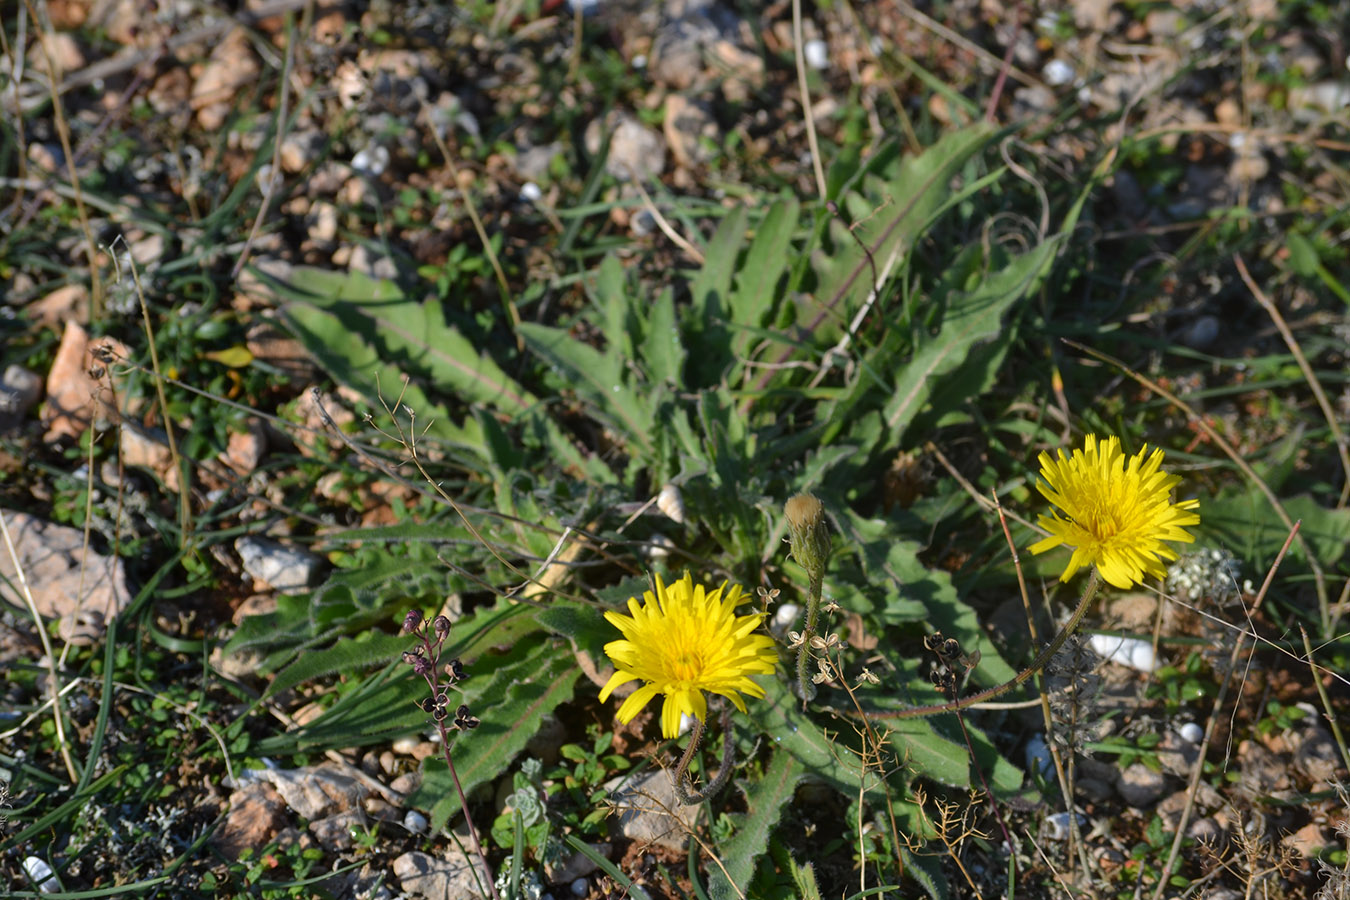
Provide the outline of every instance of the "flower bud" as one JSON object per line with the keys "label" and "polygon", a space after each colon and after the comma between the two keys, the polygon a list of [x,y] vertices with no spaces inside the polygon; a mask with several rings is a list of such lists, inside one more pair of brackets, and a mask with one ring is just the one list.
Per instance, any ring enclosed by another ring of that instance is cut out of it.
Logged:
{"label": "flower bud", "polygon": [[403,625],[403,632],[410,633],[416,630],[421,623],[423,618],[421,612],[416,609],[410,609],[406,615]]}
{"label": "flower bud", "polygon": [[821,501],[811,494],[803,493],[790,498],[785,504],[784,512],[788,525],[792,557],[806,570],[813,582],[823,579],[831,550],[828,526]]}
{"label": "flower bud", "polygon": [[438,639],[444,639],[451,629],[451,622],[449,618],[443,615],[438,615],[433,622],[433,626]]}

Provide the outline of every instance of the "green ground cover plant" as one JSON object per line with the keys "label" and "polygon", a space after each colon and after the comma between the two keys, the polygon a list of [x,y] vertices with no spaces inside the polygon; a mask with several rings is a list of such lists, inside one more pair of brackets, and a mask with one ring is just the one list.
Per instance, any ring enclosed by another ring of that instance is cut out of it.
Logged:
{"label": "green ground cover plant", "polygon": [[[799,3],[741,9],[759,80],[722,63],[707,102],[725,133],[674,175],[615,172],[621,140],[608,115],[622,109],[671,141],[669,89],[635,63],[624,22],[544,3],[360,9],[327,49],[303,41],[316,22],[297,6],[240,20],[260,74],[227,102],[218,128],[159,100],[179,63],[159,57],[99,114],[91,87],[23,76],[17,63],[54,52],[32,35],[72,32],[92,49],[116,42],[105,30],[52,27],[50,7],[6,3],[1,142],[5,363],[54,371],[62,336],[37,300],[72,286],[87,330],[118,341],[82,362],[111,399],[73,434],[51,438],[57,395],[0,436],[0,516],[24,511],[84,530],[83,553],[122,559],[133,596],[91,641],[74,642],[38,608],[16,550],[4,594],[0,873],[14,896],[411,896],[405,860],[456,861],[477,896],[703,897],[1350,897],[1346,834],[1350,481],[1344,117],[1292,113],[1315,80],[1282,61],[1345,15],[1317,3],[1227,17],[1197,4],[1122,4],[1113,35],[1049,4],[1026,20],[983,21],[965,4],[806,5],[851,51],[852,69],[808,66]],[[1164,38],[1160,11],[1194,49],[1168,78],[1111,107],[1100,92],[1119,72],[1103,59],[1046,105],[1024,56]],[[350,821],[279,804],[276,826],[247,848],[229,843],[246,790],[324,767],[366,787]],[[396,77],[355,106],[330,87],[382,48],[396,55],[432,46],[476,88],[460,94]],[[257,591],[241,567],[241,537],[303,546],[326,567],[310,584]],[[627,830],[634,808],[654,804],[676,828],[663,842]],[[1133,669],[1092,649],[1094,635],[1140,639]],[[1243,127],[1166,108],[1213,108],[1238,91]],[[1278,171],[1254,174],[1237,134],[1259,143]],[[547,164],[525,178],[518,156],[553,141]],[[261,433],[269,449],[236,465],[232,447]],[[149,435],[163,456],[131,458],[128,434]],[[137,258],[151,238],[173,250],[150,263]],[[70,164],[44,171],[32,160],[56,149]],[[80,169],[71,133],[100,164]],[[1164,786],[1140,801],[1131,777]],[[310,228],[332,206],[332,238]],[[281,162],[307,134],[300,168]],[[925,39],[895,33],[899,16]]]}

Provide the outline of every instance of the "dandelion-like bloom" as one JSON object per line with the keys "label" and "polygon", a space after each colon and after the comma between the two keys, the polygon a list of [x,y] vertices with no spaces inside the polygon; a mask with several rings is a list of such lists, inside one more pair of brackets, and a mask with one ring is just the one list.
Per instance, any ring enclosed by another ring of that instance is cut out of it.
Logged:
{"label": "dandelion-like bloom", "polygon": [[1083,565],[1095,565],[1102,577],[1117,588],[1129,588],[1147,576],[1165,577],[1166,571],[1161,560],[1175,560],[1177,555],[1164,541],[1192,542],[1195,538],[1183,528],[1199,524],[1198,499],[1171,503],[1170,492],[1181,479],[1160,470],[1164,451],[1145,447],[1136,456],[1124,457],[1117,436],[1098,441],[1095,435],[1087,435],[1084,450],[1074,450],[1070,458],[1060,449],[1056,458],[1043,451],[1039,457],[1043,482],[1037,485],[1041,493],[1068,516],[1062,519],[1057,512],[1039,517],[1039,523],[1050,535],[1029,548],[1035,555],[1062,544],[1074,549],[1061,581],[1068,581]]}
{"label": "dandelion-like bloom", "polygon": [[740,586],[725,584],[710,592],[688,575],[668,586],[656,575],[656,592],[645,591],[642,603],[631,597],[628,606],[631,616],[609,610],[604,617],[623,634],[623,639],[606,643],[604,650],[618,669],[599,693],[603,703],[615,688],[635,679],[646,682],[623,702],[616,717],[626,725],[656,694],[665,694],[661,718],[664,737],[678,737],[681,713],[706,721],[706,691],[726,697],[744,714],[746,709],[740,693],[762,698],[765,691],[748,676],[772,673],[777,658],[772,637],[753,633],[762,618],[758,615],[737,616],[734,610],[743,597]]}

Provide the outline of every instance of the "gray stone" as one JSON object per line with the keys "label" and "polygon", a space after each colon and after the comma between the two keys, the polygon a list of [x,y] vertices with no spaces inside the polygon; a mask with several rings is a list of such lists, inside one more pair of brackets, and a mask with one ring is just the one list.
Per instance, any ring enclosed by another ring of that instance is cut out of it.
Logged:
{"label": "gray stone", "polygon": [[695,829],[701,806],[685,806],[680,801],[668,771],[660,770],[642,774],[626,782],[624,778],[614,779],[604,785],[610,793],[623,835],[628,839],[645,844],[651,844],[678,852],[685,848],[688,834]]}
{"label": "gray stone", "polygon": [[292,810],[311,821],[336,814],[355,810],[367,791],[361,783],[334,764],[323,763],[318,765],[292,770],[271,769],[247,770],[242,776],[249,780],[270,782]]}
{"label": "gray stone", "polygon": [[1159,761],[1165,773],[1188,779],[1194,766],[1199,760],[1199,746],[1186,741],[1170,730],[1164,734],[1163,739],[1156,749]]}
{"label": "gray stone", "polygon": [[717,123],[708,104],[687,98],[681,94],[673,93],[667,98],[663,123],[663,133],[677,164],[686,167],[708,163],[714,155],[714,148],[721,146],[722,138]]}
{"label": "gray stone", "polygon": [[1308,777],[1314,789],[1320,789],[1334,780],[1336,770],[1341,761],[1337,746],[1330,732],[1318,722],[1308,727],[1293,732],[1290,737],[1290,742],[1295,746],[1294,766]]}
{"label": "gray stone", "polygon": [[1166,788],[1166,779],[1164,775],[1149,768],[1141,763],[1135,763],[1122,771],[1117,782],[1117,790],[1130,807],[1141,808],[1153,805],[1161,798]]}
{"label": "gray stone", "polygon": [[1212,346],[1219,336],[1221,329],[1220,321],[1213,315],[1202,315],[1190,323],[1184,328],[1179,336],[1180,341],[1187,346],[1197,350],[1205,350]]}
{"label": "gray stone", "polygon": [[[58,618],[62,640],[80,645],[89,645],[101,636],[108,622],[130,602],[131,597],[122,560],[116,557],[101,555],[86,547],[82,530],[45,521],[23,513],[1,510],[29,591],[39,614],[46,618]],[[17,592],[19,583],[10,552],[0,550],[0,590],[9,602],[20,608],[26,608],[25,598]]]}
{"label": "gray stone", "polygon": [[554,159],[563,155],[564,148],[560,142],[554,142],[543,145],[533,146],[519,150],[514,161],[514,169],[522,180],[537,182],[547,180],[550,168]]}
{"label": "gray stone", "polygon": [[42,392],[42,380],[40,376],[22,366],[10,364],[0,378],[0,432],[8,432],[14,430],[22,421],[37,402]]}
{"label": "gray stone", "polygon": [[252,783],[232,793],[224,823],[211,840],[216,849],[229,860],[234,861],[246,847],[259,848],[267,845],[286,825],[287,821],[283,800],[272,786],[262,783]]}
{"label": "gray stone", "polygon": [[245,570],[255,581],[264,583],[280,591],[297,591],[312,587],[318,583],[326,566],[323,559],[302,549],[285,546],[269,539],[252,536],[238,538],[235,544]]}
{"label": "gray stone", "polygon": [[404,893],[429,900],[442,900],[448,898],[487,897],[490,893],[489,886],[492,877],[479,860],[473,863],[457,849],[450,849],[444,859],[416,851],[406,853],[394,860],[393,869]]}
{"label": "gray stone", "polygon": [[349,850],[355,846],[354,829],[365,828],[365,820],[360,811],[348,810],[309,822],[309,830],[323,847],[333,852],[341,852]]}
{"label": "gray stone", "polygon": [[[546,866],[546,874],[551,884],[567,884],[583,878],[596,870],[599,866],[587,855],[577,851],[568,855],[556,866]],[[608,858],[613,846],[608,843],[587,843],[588,847],[601,857]]]}
{"label": "gray stone", "polygon": [[589,152],[598,153],[603,143],[605,129],[610,132],[605,168],[608,173],[622,180],[649,181],[658,176],[665,168],[666,150],[662,135],[642,124],[628,114],[615,112],[607,116],[603,122],[599,119],[593,120],[586,128],[585,143]]}

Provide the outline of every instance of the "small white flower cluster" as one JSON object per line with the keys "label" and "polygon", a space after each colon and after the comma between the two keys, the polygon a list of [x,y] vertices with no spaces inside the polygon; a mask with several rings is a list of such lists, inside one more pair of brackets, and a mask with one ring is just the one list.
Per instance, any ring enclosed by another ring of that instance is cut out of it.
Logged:
{"label": "small white flower cluster", "polygon": [[1202,549],[1181,556],[1169,569],[1166,585],[1167,592],[1185,602],[1194,602],[1206,597],[1221,602],[1240,593],[1248,587],[1239,581],[1241,565],[1229,551],[1220,549]]}

